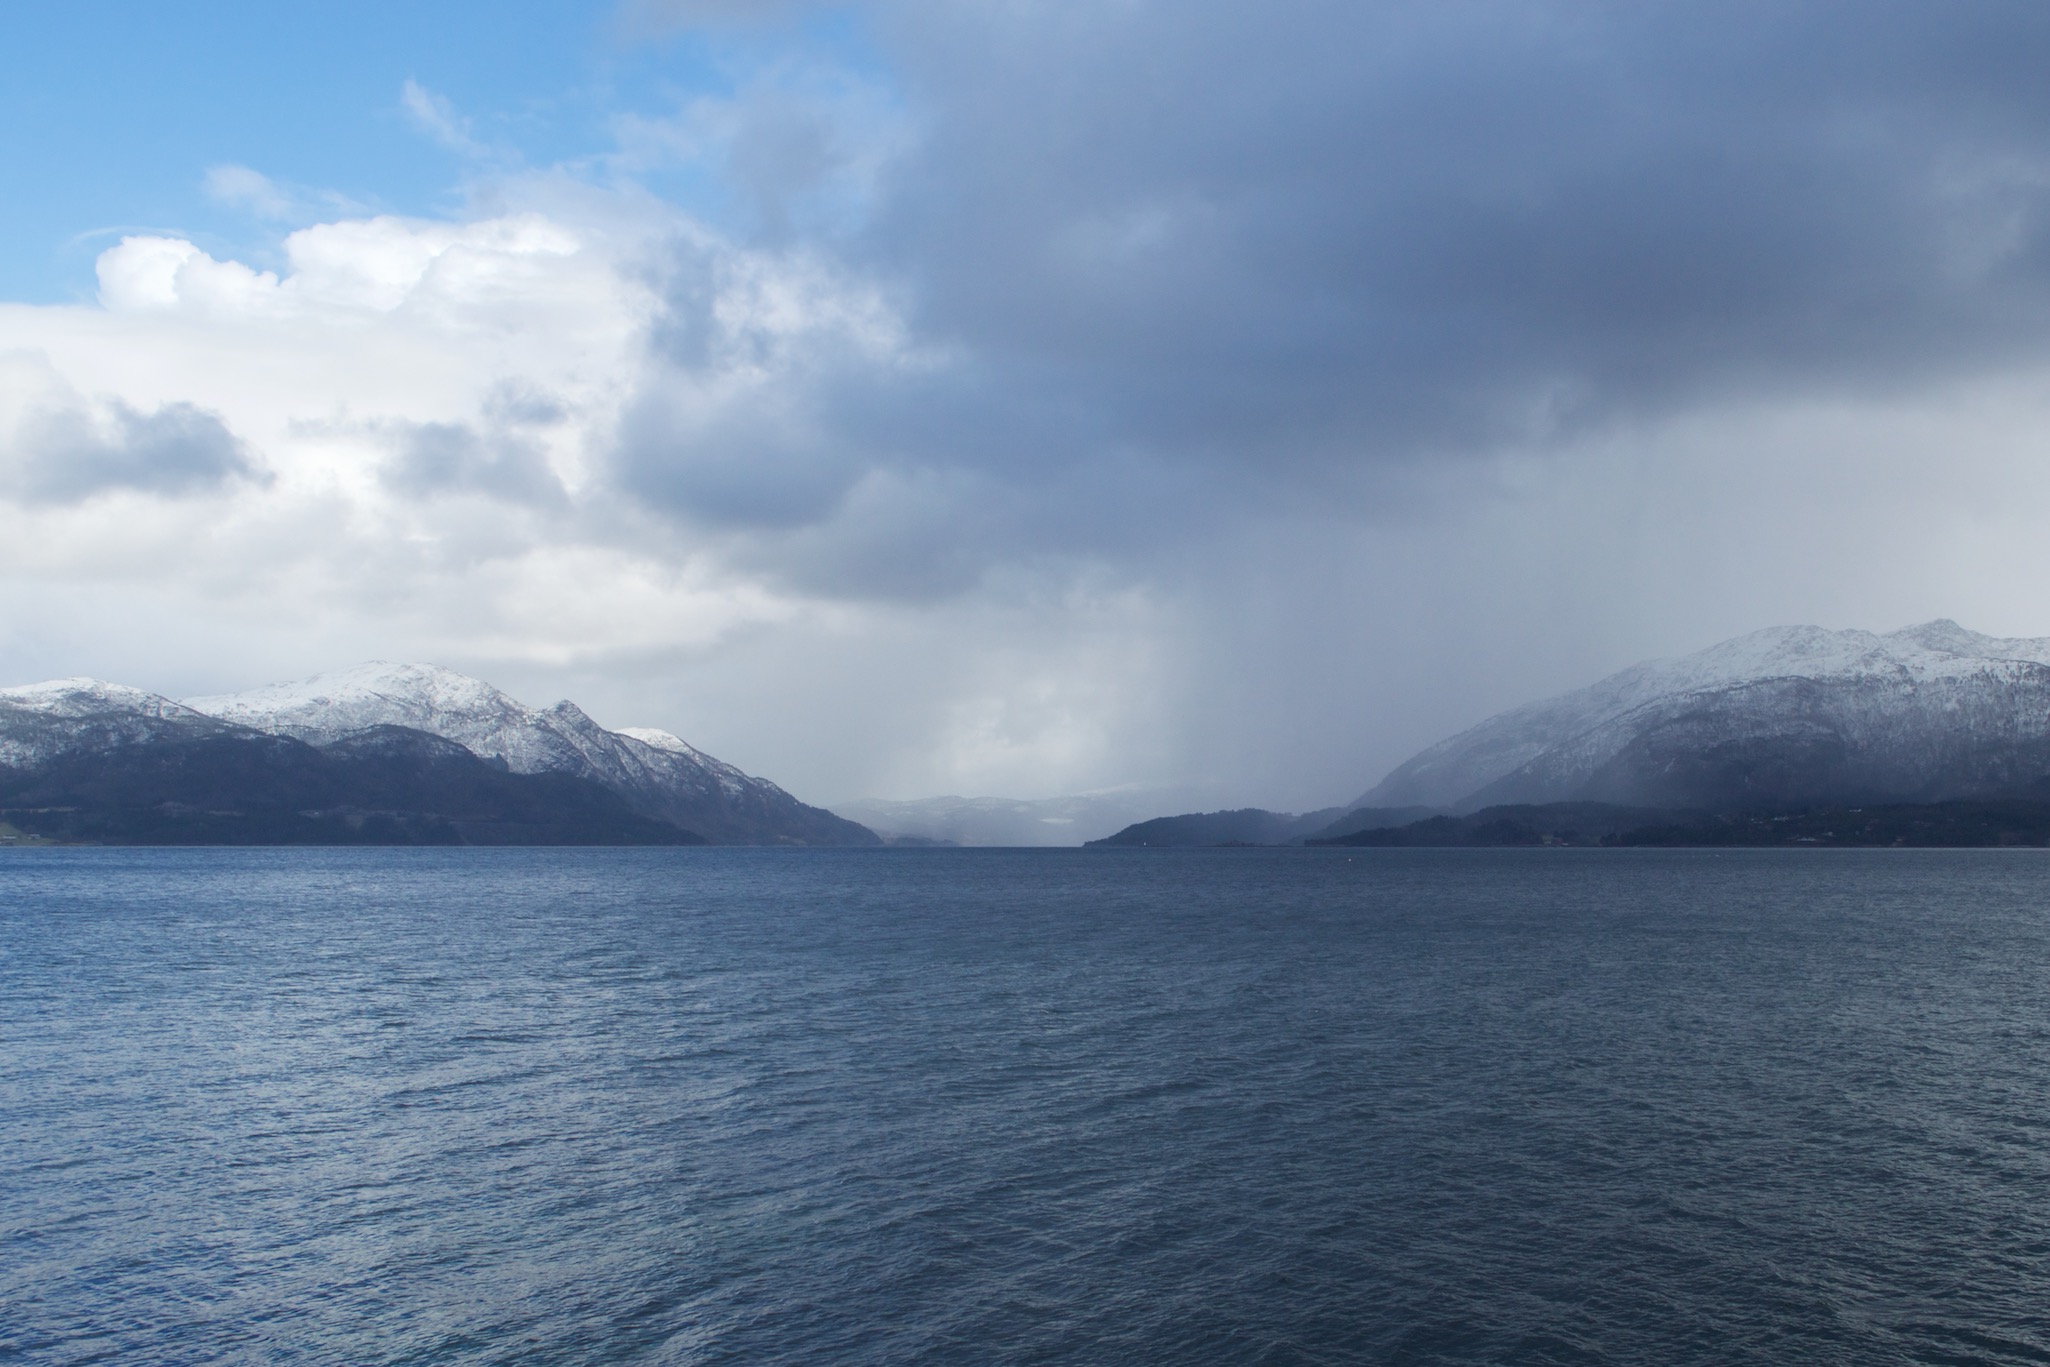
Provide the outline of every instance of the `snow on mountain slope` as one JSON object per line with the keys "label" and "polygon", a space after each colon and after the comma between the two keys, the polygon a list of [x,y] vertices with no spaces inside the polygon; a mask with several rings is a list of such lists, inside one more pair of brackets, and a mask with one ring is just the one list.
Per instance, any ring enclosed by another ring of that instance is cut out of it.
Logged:
{"label": "snow on mountain slope", "polygon": [[517,773],[563,772],[594,779],[622,793],[640,810],[722,842],[873,844],[876,837],[860,826],[799,802],[778,786],[703,754],[665,731],[609,732],[567,700],[542,709],[528,707],[487,683],[438,666],[373,662],[294,683],[277,684],[237,694],[188,699],[187,706],[220,720],[322,744],[374,725],[403,726],[441,736]]}
{"label": "snow on mountain slope", "polygon": [[615,735],[626,737],[666,756],[675,756],[714,777],[724,791],[736,795],[744,791],[753,780],[738,768],[701,752],[670,732],[653,728],[619,728]]}
{"label": "snow on mountain slope", "polygon": [[566,768],[576,763],[577,749],[569,739],[541,721],[541,715],[484,682],[438,666],[372,662],[297,682],[274,684],[241,693],[186,699],[188,707],[226,721],[322,744],[371,726],[396,725],[426,731],[460,743],[481,757],[501,760],[516,773]]}
{"label": "snow on mountain slope", "polygon": [[1648,805],[1707,806],[1890,798],[1918,800],[2013,790],[2050,774],[2050,639],[2000,640],[1940,620],[1887,634],[1781,626],[1739,637],[1683,658],[1636,665],[1584,689],[1506,712],[1418,754],[1398,767],[1354,805],[1473,809],[1495,803],[1600,800]]}
{"label": "snow on mountain slope", "polygon": [[71,678],[0,689],[0,766],[33,767],[70,752],[105,749],[178,735],[208,735],[229,729],[213,718],[170,699],[138,689],[87,678]]}

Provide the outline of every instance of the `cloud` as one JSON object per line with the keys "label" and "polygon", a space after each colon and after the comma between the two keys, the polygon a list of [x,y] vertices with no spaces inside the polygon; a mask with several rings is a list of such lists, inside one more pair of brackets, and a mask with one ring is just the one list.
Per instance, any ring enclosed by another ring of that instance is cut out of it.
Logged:
{"label": "cloud", "polygon": [[[616,144],[548,173],[512,174],[445,100],[409,84],[404,102],[422,128],[470,158],[467,210],[436,220],[333,210],[283,236],[268,272],[167,234],[131,235],[101,256],[99,307],[0,308],[0,346],[41,357],[65,398],[16,405],[12,502],[0,501],[0,566],[51,604],[0,620],[0,642],[60,641],[77,654],[112,601],[159,603],[163,653],[211,689],[383,654],[449,658],[542,697],[572,693],[615,722],[662,724],[817,796],[1228,779],[1252,802],[1341,800],[1441,731],[1624,663],[1781,619],[1885,627],[1945,614],[1992,631],[2050,631],[2028,589],[2050,571],[2038,526],[2050,503],[2039,447],[2050,396],[2050,20],[2027,6],[1386,3],[941,5],[877,0],[840,27],[793,24],[700,38],[728,68],[669,107],[615,111]],[[293,189],[226,167],[216,193],[279,216]],[[688,213],[656,194],[679,170],[713,184]],[[676,23],[724,24],[733,7],[655,6]]]}
{"label": "cloud", "polygon": [[[504,185],[505,213],[460,222],[360,217],[314,224],[283,239],[281,272],[258,271],[173,237],[129,237],[101,254],[99,307],[0,306],[0,352],[24,356],[0,413],[0,457],[20,514],[0,500],[0,574],[50,578],[41,600],[84,579],[178,600],[179,615],[304,622],[413,640],[412,653],[560,661],[596,650],[693,649],[752,622],[781,620],[791,606],[743,577],[720,573],[669,527],[652,527],[613,491],[611,449],[621,410],[634,392],[656,303],[648,281],[677,216],[641,198],[543,182]],[[260,632],[221,656],[263,651]],[[118,507],[95,493],[136,494]],[[760,283],[760,307],[781,296]]]}
{"label": "cloud", "polygon": [[1761,392],[1933,382],[2044,349],[2050,204],[2041,92],[2021,55],[2050,56],[2050,20],[2027,7],[1659,6],[1456,2],[1432,7],[1304,1],[1261,7],[1136,2],[1111,6],[882,6],[879,13],[925,137],[891,169],[863,262],[904,282],[916,331],[1003,368],[1003,390],[1073,412],[1079,439],[1138,444],[1183,461],[1358,462],[1487,449]]}
{"label": "cloud", "polygon": [[264,477],[244,443],[230,429],[219,414],[185,402],[169,402],[145,412],[114,397],[88,403],[59,382],[36,357],[0,361],[0,430],[5,430],[3,496],[22,504],[66,504],[117,491],[165,497],[191,497],[218,491],[235,481],[259,481]]}
{"label": "cloud", "polygon": [[208,196],[218,202],[243,208],[259,217],[272,220],[293,218],[302,211],[298,199],[264,175],[246,166],[224,164],[209,168],[204,179],[204,187]]}
{"label": "cloud", "polygon": [[[1185,754],[1236,746],[1239,772],[1298,766],[1323,746],[1276,720],[1302,690],[1358,757],[1376,723],[1332,719],[1355,693],[1444,727],[1631,658],[1790,616],[1879,613],[1922,594],[1854,548],[1853,523],[1912,539],[1918,511],[1939,508],[1949,537],[1978,517],[1920,475],[1964,459],[1931,420],[1990,383],[2025,383],[2050,360],[2050,110],[2035,72],[2050,55],[2050,20],[2025,7],[1498,4],[1132,3],[864,7],[900,117],[831,126],[870,166],[853,218],[791,237],[771,212],[737,223],[742,247],[843,283],[835,298],[869,298],[887,329],[814,327],[739,344],[716,320],[722,291],[689,241],[675,245],[640,390],[624,411],[615,468],[622,491],[784,592],[865,605],[994,604],[1033,582],[1147,591],[1149,631],[1209,684],[1165,708],[1188,723]],[[784,125],[760,91],[679,116],[695,147],[772,146]],[[1847,481],[1906,411],[1927,444],[1887,458],[1881,506],[1849,505],[1815,469]],[[1427,692],[1334,638],[1355,631],[1436,684]],[[1833,404],[1847,425],[1807,449],[1784,435]],[[2019,449],[1997,421],[1974,459],[2003,470]],[[1699,587],[1664,572],[1690,560],[1718,567]],[[2014,609],[1991,585],[1964,591],[1997,615]],[[1671,624],[1628,584],[1660,583]],[[1669,504],[1682,496],[1723,518],[1721,530]],[[1763,584],[1722,543],[1775,568]],[[1493,641],[1485,652],[1444,641],[1468,631]],[[1711,427],[1732,445],[1718,454],[1693,439]],[[1891,585],[1862,599],[1844,579]],[[1709,499],[1720,467],[1736,486]]]}
{"label": "cloud", "polygon": [[[1456,3],[1429,8],[1300,0],[1264,8],[1137,1],[1120,5],[870,6],[872,28],[900,83],[901,118],[776,93],[774,72],[728,102],[697,101],[675,125],[683,141],[729,149],[728,180],[764,205],[740,228],[744,246],[868,301],[894,340],[878,349],[872,327],[752,336],[760,357],[739,365],[694,240],[676,244],[644,387],[620,433],[622,485],[694,526],[755,526],[751,548],[817,591],[973,583],[981,569],[1053,555],[1145,565],[1164,542],[1207,537],[1251,508],[1338,497],[1367,515],[1396,483],[1525,450],[1564,450],[1613,430],[1767,398],[1891,392],[2037,361],[2050,343],[2050,147],[2039,133],[2044,99],[2017,52],[2050,57],[2050,21],[2008,6],[1958,13],[1890,3],[1858,17],[1827,3],[1726,13],[1721,7]],[[852,218],[792,238],[779,196],[830,162],[865,166]],[[903,529],[884,565],[872,531]]]}
{"label": "cloud", "polygon": [[383,216],[317,224],[290,234],[283,243],[288,266],[285,278],[232,261],[217,261],[186,239],[132,235],[102,254],[96,263],[100,301],[110,312],[208,314],[220,316],[293,315],[336,310],[387,313],[402,307],[433,308],[439,299],[463,309],[494,293],[516,308],[545,302],[546,260],[576,257],[580,242],[566,227],[528,213],[455,224]]}
{"label": "cloud", "polygon": [[401,89],[400,106],[418,128],[444,147],[467,158],[478,160],[492,159],[497,153],[474,137],[471,121],[459,113],[451,101],[408,77]]}
{"label": "cloud", "polygon": [[888,302],[861,280],[848,278],[817,259],[786,253],[748,251],[702,234],[672,248],[650,339],[650,370],[623,418],[614,471],[624,491],[701,528],[788,528],[817,522],[838,507],[868,467],[863,454],[832,427],[831,398],[838,384],[888,384],[898,372],[921,369]]}
{"label": "cloud", "polygon": [[183,306],[230,312],[247,312],[262,309],[275,299],[278,279],[272,272],[257,272],[238,262],[218,262],[185,239],[149,236],[129,236],[97,258],[100,303],[113,312],[169,311]]}
{"label": "cloud", "polygon": [[812,240],[832,245],[867,223],[884,170],[903,149],[910,130],[908,117],[892,90],[872,75],[820,60],[785,58],[743,75],[729,94],[695,96],[670,115],[626,114],[613,121],[618,146],[604,161],[617,174],[640,177],[684,168],[713,179],[721,193],[707,198],[722,207],[728,229],[758,245]]}
{"label": "cloud", "polygon": [[311,221],[323,216],[345,216],[361,214],[364,207],[349,197],[336,192],[280,182],[249,167],[233,163],[213,166],[206,171],[202,184],[209,200],[237,208],[267,222]]}
{"label": "cloud", "polygon": [[473,493],[508,502],[535,505],[559,505],[565,492],[550,466],[546,447],[521,423],[495,422],[484,428],[462,423],[433,422],[421,423],[396,422],[387,426],[383,433],[394,449],[394,458],[384,469],[381,477],[390,489],[403,495]]}

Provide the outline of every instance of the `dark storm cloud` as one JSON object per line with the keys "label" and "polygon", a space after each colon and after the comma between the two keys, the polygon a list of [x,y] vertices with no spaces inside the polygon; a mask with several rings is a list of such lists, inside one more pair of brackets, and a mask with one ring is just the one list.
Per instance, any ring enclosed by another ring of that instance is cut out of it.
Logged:
{"label": "dark storm cloud", "polygon": [[386,486],[406,494],[476,493],[508,503],[542,506],[563,503],[565,492],[550,465],[540,437],[569,420],[571,414],[554,395],[509,381],[486,394],[478,424],[392,421],[374,425],[374,431],[393,451],[381,474]]}
{"label": "dark storm cloud", "polygon": [[[1203,512],[1142,497],[1150,482],[1226,474],[1211,513],[1228,516],[1248,481],[1393,464],[1569,437],[1601,424],[1762,398],[1897,390],[2035,359],[2050,348],[2050,13],[2036,4],[1278,3],[877,4],[867,13],[918,133],[878,180],[864,230],[824,245],[850,270],[886,282],[916,341],[948,361],[916,372],[818,356],[791,372],[775,403],[665,445],[659,380],[626,449],[635,484],[706,522],[815,527],[830,522],[876,470],[976,490],[1019,511],[937,519],[933,539],[968,525],[984,560],[1075,539],[1112,555],[1149,540],[1148,524]],[[677,374],[698,364],[687,322],[667,333]],[[697,296],[679,287],[672,312],[686,317]],[[933,542],[906,535],[898,559]],[[1118,517],[1084,501],[1118,499]]]}
{"label": "dark storm cloud", "polygon": [[2050,219],[2050,10],[2026,4],[1455,4],[1427,6],[1300,3],[918,8],[891,24],[914,100],[931,110],[924,147],[900,167],[871,244],[877,259],[915,283],[921,329],[1012,368],[1021,384],[1083,404],[1113,434],[1153,446],[1259,457],[1322,450],[1353,456],[1528,433],[1533,425],[1771,385],[1887,381],[1976,364],[2050,339],[2045,226]]}
{"label": "dark storm cloud", "polygon": [[384,483],[398,491],[416,494],[451,492],[476,493],[511,503],[544,504],[561,501],[562,491],[540,447],[527,434],[498,427],[483,432],[462,423],[393,423],[385,431],[395,450],[395,457],[383,472]]}
{"label": "dark storm cloud", "polygon": [[192,495],[212,491],[234,479],[259,478],[245,447],[217,414],[187,403],[169,403],[147,414],[116,400],[97,413],[76,406],[49,410],[28,420],[17,433],[13,452],[15,495],[30,502],[75,503],[104,491],[129,490],[164,496]]}

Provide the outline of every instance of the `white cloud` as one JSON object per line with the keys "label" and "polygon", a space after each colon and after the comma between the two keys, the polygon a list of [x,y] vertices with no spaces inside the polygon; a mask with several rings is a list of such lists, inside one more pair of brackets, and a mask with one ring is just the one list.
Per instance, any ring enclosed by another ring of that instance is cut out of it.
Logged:
{"label": "white cloud", "polygon": [[102,254],[96,263],[100,303],[110,311],[131,313],[170,312],[182,309],[245,314],[272,307],[279,281],[273,273],[255,271],[236,262],[218,262],[184,239],[132,235]]}
{"label": "white cloud", "polygon": [[[0,491],[0,574],[34,590],[0,611],[0,657],[21,671],[29,638],[63,635],[87,655],[121,652],[100,637],[112,606],[49,619],[34,604],[110,598],[169,602],[147,652],[179,657],[208,621],[324,622],[319,656],[272,650],[291,633],[252,633],[177,666],[184,678],[252,679],[335,664],[359,640],[370,653],[457,658],[489,671],[701,652],[735,633],[791,622],[814,609],[620,492],[610,477],[618,425],[647,382],[650,332],[667,314],[660,287],[680,242],[705,272],[708,350],[694,371],[659,363],[690,390],[680,402],[704,410],[764,403],[782,372],[822,345],[887,354],[899,336],[882,302],[805,260],[749,252],[638,199],[556,194],[537,184],[530,206],[468,221],[357,218],[314,224],[284,238],[282,272],[259,271],[170,236],[128,236],[99,258],[100,306],[0,306],[0,421],[9,490]],[[168,688],[161,666],[133,676]]]}
{"label": "white cloud", "polygon": [[283,245],[290,266],[285,277],[214,259],[185,239],[132,236],[102,254],[97,263],[101,303],[113,312],[181,311],[211,315],[306,314],[323,310],[389,312],[406,305],[447,308],[460,315],[494,300],[524,308],[547,296],[552,279],[547,260],[578,257],[580,245],[573,233],[539,215],[526,214],[459,225],[385,217],[320,224],[291,233]]}
{"label": "white cloud", "polygon": [[458,113],[451,101],[408,78],[401,88],[400,105],[417,127],[448,149],[473,159],[487,159],[494,151],[473,137],[470,121]]}
{"label": "white cloud", "polygon": [[224,164],[209,168],[203,181],[207,195],[218,202],[243,208],[265,219],[288,219],[300,213],[298,198],[261,173],[242,165]]}
{"label": "white cloud", "polygon": [[279,181],[247,166],[232,163],[213,166],[206,171],[201,184],[208,198],[217,203],[236,208],[268,223],[303,222],[363,214],[365,208],[352,197],[330,190]]}

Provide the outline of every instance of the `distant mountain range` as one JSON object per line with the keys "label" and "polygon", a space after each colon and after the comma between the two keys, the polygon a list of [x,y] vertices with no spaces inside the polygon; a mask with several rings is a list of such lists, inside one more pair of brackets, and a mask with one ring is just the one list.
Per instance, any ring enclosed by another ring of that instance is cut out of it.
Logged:
{"label": "distant mountain range", "polygon": [[297,683],[181,702],[97,680],[71,679],[0,690],[0,817],[23,832],[69,839],[259,843],[619,843],[878,844],[874,833],[700,752],[665,731],[606,731],[569,701],[534,710],[481,681],[435,666],[374,663]]}
{"label": "distant mountain range", "polygon": [[1086,842],[1093,847],[1149,847],[1160,848],[1232,845],[1277,845],[1332,841],[1362,831],[1397,827],[1436,815],[1426,808],[1355,808],[1333,807],[1300,815],[1252,808],[1160,817],[1133,824],[1107,837]]}
{"label": "distant mountain range", "polygon": [[1131,788],[1043,799],[947,796],[910,800],[860,799],[832,804],[837,815],[862,823],[894,843],[1021,847],[1079,846],[1185,802],[1201,789]]}
{"label": "distant mountain range", "polygon": [[[1941,620],[1887,634],[1788,626],[1753,633],[1678,659],[1639,664],[1575,692],[1507,711],[1415,755],[1349,805],[1299,816],[1251,808],[1157,816],[1177,795],[1141,788],[1055,799],[945,798],[814,807],[659,730],[603,728],[569,701],[534,710],[481,681],[435,666],[371,664],[297,683],[182,701],[82,678],[0,690],[0,823],[32,835],[66,839],[301,842],[933,844],[1149,846],[1302,843],[1650,843],[1659,831],[1682,843],[1862,840],[2021,840],[2050,789],[2050,639],[1993,639]],[[1893,808],[1980,803],[1916,815]]]}

